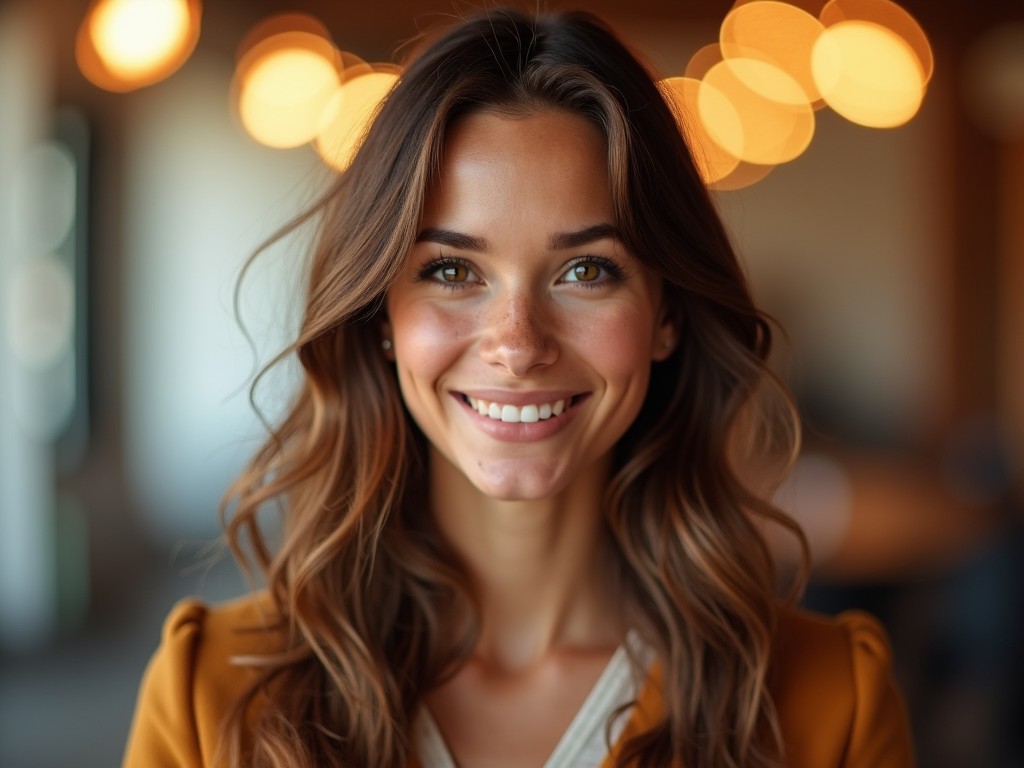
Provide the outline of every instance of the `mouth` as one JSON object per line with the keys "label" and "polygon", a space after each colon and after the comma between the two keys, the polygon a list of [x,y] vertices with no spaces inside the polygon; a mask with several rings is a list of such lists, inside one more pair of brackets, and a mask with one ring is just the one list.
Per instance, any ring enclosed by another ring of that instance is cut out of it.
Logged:
{"label": "mouth", "polygon": [[568,410],[576,406],[586,398],[586,394],[579,394],[549,402],[541,402],[530,404],[518,405],[484,400],[459,393],[463,402],[482,416],[491,420],[507,423],[534,423],[558,418]]}

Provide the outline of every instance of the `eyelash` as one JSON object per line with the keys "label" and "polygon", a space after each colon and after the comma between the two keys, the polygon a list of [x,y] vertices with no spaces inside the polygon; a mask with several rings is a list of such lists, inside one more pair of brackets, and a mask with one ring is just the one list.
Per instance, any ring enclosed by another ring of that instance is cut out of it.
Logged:
{"label": "eyelash", "polygon": [[[594,264],[605,272],[607,276],[593,281],[566,281],[587,289],[596,289],[602,287],[605,283],[621,281],[625,276],[624,270],[616,263],[603,257],[595,256],[581,256],[570,260],[566,267],[562,277],[575,267],[581,264]],[[462,290],[471,282],[467,281],[461,282],[451,282],[435,278],[436,273],[446,267],[459,266],[474,274],[472,265],[464,259],[454,257],[442,256],[429,262],[422,267],[417,276],[418,280],[423,281],[430,280],[449,290]]]}

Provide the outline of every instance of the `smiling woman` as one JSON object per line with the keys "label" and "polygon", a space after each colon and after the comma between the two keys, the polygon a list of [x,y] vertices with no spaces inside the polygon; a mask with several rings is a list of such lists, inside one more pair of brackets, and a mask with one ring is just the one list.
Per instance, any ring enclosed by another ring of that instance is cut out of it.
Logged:
{"label": "smiling woman", "polygon": [[[384,333],[390,337],[403,401],[427,439],[431,468],[451,464],[450,482],[430,486],[447,497],[454,482],[476,490],[465,514],[476,515],[493,500],[544,500],[563,507],[562,495],[611,473],[608,456],[643,406],[652,362],[668,357],[676,333],[661,296],[661,280],[629,253],[614,226],[604,137],[589,121],[559,107],[523,107],[524,115],[480,110],[450,125],[439,176],[428,192],[419,234],[404,271],[387,294]],[[454,513],[441,497],[432,505],[436,512]]]}
{"label": "smiling woman", "polygon": [[[762,531],[778,525],[800,538],[797,527],[766,500],[795,452],[797,428],[788,398],[767,369],[771,327],[753,303],[736,258],[656,80],[601,23],[584,13],[534,18],[504,9],[461,22],[419,50],[380,110],[351,164],[308,216],[319,222],[301,334],[292,347],[306,374],[291,410],[228,494],[226,534],[238,557],[264,573],[268,589],[226,606],[186,602],[175,609],[144,681],[125,766],[617,766],[902,768],[912,764],[905,715],[889,674],[887,645],[876,621],[857,613],[826,621],[793,608],[799,577],[788,599],[776,595],[777,574]],[[282,540],[274,550],[261,532],[259,512],[275,503],[282,515]]]}

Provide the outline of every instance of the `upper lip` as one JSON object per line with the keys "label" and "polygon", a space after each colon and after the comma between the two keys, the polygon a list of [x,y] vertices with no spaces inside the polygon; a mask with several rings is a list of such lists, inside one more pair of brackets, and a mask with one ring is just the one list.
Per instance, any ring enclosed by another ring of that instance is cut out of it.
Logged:
{"label": "upper lip", "polygon": [[571,390],[540,390],[516,391],[489,389],[476,389],[472,390],[456,390],[457,394],[484,401],[512,405],[519,407],[547,403],[553,403],[561,400],[568,401],[574,397],[583,393]]}

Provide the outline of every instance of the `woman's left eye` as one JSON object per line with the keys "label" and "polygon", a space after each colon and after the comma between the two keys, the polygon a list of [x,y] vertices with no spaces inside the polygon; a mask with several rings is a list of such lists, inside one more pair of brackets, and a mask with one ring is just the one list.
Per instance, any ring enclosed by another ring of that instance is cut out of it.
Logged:
{"label": "woman's left eye", "polygon": [[451,263],[438,268],[434,273],[437,279],[446,283],[464,283],[468,281],[472,273],[465,265],[457,263]]}
{"label": "woman's left eye", "polygon": [[621,277],[621,270],[613,263],[604,259],[589,257],[580,259],[571,264],[561,278],[562,282],[594,285],[605,282],[610,279],[616,279]]}

